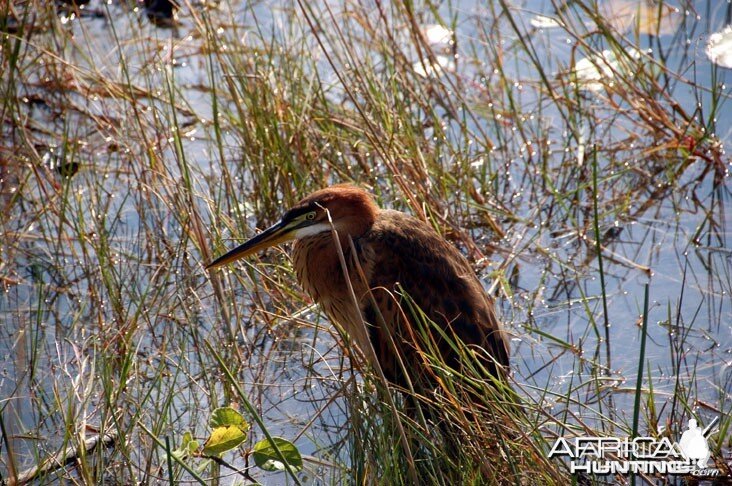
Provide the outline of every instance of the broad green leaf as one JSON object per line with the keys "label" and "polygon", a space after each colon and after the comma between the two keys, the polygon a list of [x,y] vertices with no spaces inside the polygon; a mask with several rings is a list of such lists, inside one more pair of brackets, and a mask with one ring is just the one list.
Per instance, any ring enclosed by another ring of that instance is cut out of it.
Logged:
{"label": "broad green leaf", "polygon": [[242,430],[240,426],[232,425],[217,427],[213,429],[210,436],[204,444],[203,455],[219,455],[236,447],[246,440],[247,436],[246,430]]}
{"label": "broad green leaf", "polygon": [[214,410],[209,421],[209,427],[213,429],[225,426],[235,426],[240,428],[243,432],[247,432],[251,426],[239,412],[231,407],[222,407]]}
{"label": "broad green leaf", "polygon": [[[267,438],[255,444],[253,451],[253,457],[256,465],[266,471],[285,471],[285,465]],[[303,467],[303,463],[302,458],[296,446],[283,438],[273,437],[273,440],[288,463],[296,471],[300,471]]]}

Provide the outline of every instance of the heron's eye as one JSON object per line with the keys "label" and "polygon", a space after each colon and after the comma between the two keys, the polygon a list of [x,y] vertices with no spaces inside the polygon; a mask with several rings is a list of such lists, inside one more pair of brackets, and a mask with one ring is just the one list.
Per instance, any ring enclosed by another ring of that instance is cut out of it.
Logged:
{"label": "heron's eye", "polygon": [[307,213],[305,217],[306,220],[310,221],[314,220],[316,216],[316,212],[309,212],[311,213]]}

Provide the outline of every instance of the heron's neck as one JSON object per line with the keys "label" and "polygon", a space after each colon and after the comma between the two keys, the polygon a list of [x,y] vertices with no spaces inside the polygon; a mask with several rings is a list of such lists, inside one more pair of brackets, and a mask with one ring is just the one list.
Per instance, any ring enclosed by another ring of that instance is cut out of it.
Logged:
{"label": "heron's neck", "polygon": [[[293,265],[296,271],[299,282],[315,301],[321,302],[334,288],[346,290],[345,279],[335,243],[331,232],[323,232],[295,240],[293,247]],[[342,250],[347,262],[350,254],[349,234],[338,234]]]}
{"label": "heron's neck", "polygon": [[[348,241],[350,234],[339,234],[339,236],[354,294],[350,292],[334,240],[331,232],[325,232],[295,240],[292,258],[299,282],[305,291],[320,305],[332,321],[338,323],[358,346],[362,350],[368,349],[368,337],[363,326],[361,303],[354,303],[353,294],[359,300],[368,293],[368,285],[360,278],[359,273],[353,266],[352,252]],[[366,269],[361,268],[361,271],[371,271]]]}

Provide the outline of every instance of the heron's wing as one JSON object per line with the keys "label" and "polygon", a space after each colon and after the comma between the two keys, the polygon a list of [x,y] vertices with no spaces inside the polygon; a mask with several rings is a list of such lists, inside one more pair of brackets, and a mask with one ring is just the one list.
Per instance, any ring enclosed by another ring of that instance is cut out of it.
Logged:
{"label": "heron's wing", "polygon": [[[381,211],[372,229],[357,242],[365,258],[361,258],[378,311],[389,329],[384,330],[376,311],[368,297],[362,297],[365,318],[372,327],[372,341],[382,366],[387,368],[395,346],[402,351],[407,360],[415,359],[414,346],[427,345],[419,333],[419,326],[414,326],[413,311],[400,293],[406,293],[425,315],[443,330],[449,339],[459,338],[467,345],[479,346],[487,351],[499,366],[491,366],[494,375],[502,374],[509,363],[508,341],[496,317],[492,300],[485,292],[466,259],[427,224],[406,214],[395,211]],[[431,334],[447,364],[459,368],[459,360],[446,340],[433,331]],[[399,363],[392,363],[397,369],[387,370],[398,383]]]}

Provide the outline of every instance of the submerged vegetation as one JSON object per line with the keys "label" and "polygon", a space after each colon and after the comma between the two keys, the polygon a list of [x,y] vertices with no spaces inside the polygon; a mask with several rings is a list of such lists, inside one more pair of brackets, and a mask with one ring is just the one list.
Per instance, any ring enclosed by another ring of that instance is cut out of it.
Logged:
{"label": "submerged vegetation", "polygon": [[[570,483],[568,463],[547,455],[555,438],[581,436],[679,438],[691,417],[708,426],[713,466],[728,476],[732,426],[732,331],[729,155],[724,151],[732,140],[727,38],[732,12],[730,2],[617,0],[454,3],[181,1],[173,19],[130,1],[59,3],[28,0],[0,3],[0,362],[0,480],[72,481],[83,484],[170,481],[279,484],[410,484],[417,474],[427,484]],[[382,206],[404,210],[429,222],[466,255],[495,301],[512,342],[511,390],[463,377],[435,362],[445,386],[414,404],[399,393],[385,395],[382,382],[355,370],[335,330],[297,285],[286,253],[276,249],[215,276],[202,269],[215,256],[270,224],[304,194],[339,181],[368,187]],[[204,447],[219,410],[230,405],[248,421],[234,450]],[[255,453],[277,460],[277,442],[295,450],[303,468],[256,468]],[[590,483],[681,483],[684,476],[585,476]],[[450,437],[420,411],[420,403],[441,409],[460,433]],[[476,410],[462,404],[465,393],[482,397]]]}

